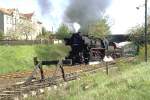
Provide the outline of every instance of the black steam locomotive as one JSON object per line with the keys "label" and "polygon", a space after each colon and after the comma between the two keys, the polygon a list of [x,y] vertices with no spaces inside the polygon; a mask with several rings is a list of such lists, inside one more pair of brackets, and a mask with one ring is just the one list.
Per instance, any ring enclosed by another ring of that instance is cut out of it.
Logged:
{"label": "black steam locomotive", "polygon": [[103,40],[99,38],[90,37],[87,35],[80,35],[83,33],[77,32],[79,33],[75,33],[69,38],[65,38],[64,40],[66,45],[69,45],[71,48],[71,50],[68,57],[65,58],[67,59],[71,59],[72,61],[73,66],[75,64],[83,64],[83,63],[87,64],[91,61],[97,61],[97,60],[99,61],[103,59],[105,55],[105,51],[107,48],[108,43]]}

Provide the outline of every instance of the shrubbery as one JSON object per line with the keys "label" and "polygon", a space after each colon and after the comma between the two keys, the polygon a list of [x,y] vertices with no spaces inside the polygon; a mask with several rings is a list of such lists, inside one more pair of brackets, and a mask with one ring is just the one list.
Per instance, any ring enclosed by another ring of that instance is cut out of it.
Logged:
{"label": "shrubbery", "polygon": [[34,66],[33,59],[33,57],[37,56],[40,60],[56,60],[65,58],[67,55],[70,49],[70,47],[68,47],[63,44],[60,44],[56,45],[42,45],[26,46],[0,46],[0,64],[0,74],[2,73],[17,72],[29,70],[32,70]]}
{"label": "shrubbery", "polygon": [[39,45],[35,46],[35,51],[37,55],[37,57],[41,60],[55,60],[64,59],[68,54],[70,50],[70,47],[66,46],[63,44],[56,44],[58,45],[54,44],[56,45],[52,44],[54,45]]}
{"label": "shrubbery", "polygon": [[3,38],[4,33],[0,31],[0,39],[4,39]]}
{"label": "shrubbery", "polygon": [[[145,53],[145,47],[143,45],[140,49],[139,56],[138,55],[139,60],[143,61],[142,60],[144,61]],[[150,59],[150,45],[148,45],[147,49],[148,47],[147,51],[148,55],[148,59]]]}
{"label": "shrubbery", "polygon": [[57,31],[56,34],[56,38],[58,39],[62,39],[70,37],[72,34],[71,34],[69,29],[67,25],[64,24],[60,25],[60,26]]}

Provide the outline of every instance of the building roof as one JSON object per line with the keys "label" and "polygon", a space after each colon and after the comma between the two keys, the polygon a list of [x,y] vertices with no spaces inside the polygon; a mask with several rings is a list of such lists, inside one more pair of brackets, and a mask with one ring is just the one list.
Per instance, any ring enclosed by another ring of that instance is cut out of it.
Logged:
{"label": "building roof", "polygon": [[[14,11],[18,10],[14,8],[10,9],[12,8],[7,9],[5,8],[0,8],[0,12],[8,15],[12,15]],[[30,20],[34,14],[34,12],[30,13],[24,13],[26,14],[22,13],[19,13],[20,17],[23,18]]]}
{"label": "building roof", "polygon": [[[9,16],[13,15],[14,11],[18,11],[19,16],[22,20],[23,19],[27,20],[32,21],[32,18],[34,14],[34,12],[28,13],[19,13],[18,9],[13,8],[9,9],[11,8],[6,9],[8,8],[0,8],[0,12],[7,15],[11,15]],[[37,22],[38,24],[42,24],[42,22],[38,21]]]}
{"label": "building roof", "polygon": [[20,13],[20,17],[23,18],[30,20],[31,20],[33,15],[34,15],[34,11],[33,13],[29,13],[23,14],[25,13]]}
{"label": "building roof", "polygon": [[16,9],[14,8],[12,9],[0,8],[0,12],[8,15],[12,15],[13,13]]}

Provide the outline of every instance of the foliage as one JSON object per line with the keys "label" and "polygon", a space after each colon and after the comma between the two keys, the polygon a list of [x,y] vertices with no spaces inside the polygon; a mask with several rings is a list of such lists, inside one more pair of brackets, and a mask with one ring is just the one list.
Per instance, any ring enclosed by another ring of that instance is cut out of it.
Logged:
{"label": "foliage", "polygon": [[129,37],[131,41],[132,41],[136,44],[142,45],[144,42],[144,26],[138,26],[140,25],[136,26],[129,30],[128,33],[130,33],[130,37]]}
{"label": "foliage", "polygon": [[[130,36],[131,41],[132,41],[137,44],[139,45],[143,45],[145,40],[144,40],[145,26],[143,25],[138,25],[134,27],[127,32],[131,35]],[[150,15],[148,18],[148,30],[147,34],[148,32],[147,37],[149,44],[150,42],[150,23],[149,25],[150,21]]]}
{"label": "foliage", "polygon": [[9,39],[14,40],[19,40],[22,36],[23,35],[18,32],[12,29],[10,29],[7,34],[7,37],[8,35]]}
{"label": "foliage", "polygon": [[66,45],[60,44],[58,45],[42,45],[26,46],[0,46],[0,64],[0,74],[2,73],[17,72],[29,70],[32,70],[34,65],[33,61],[33,57],[37,57],[36,56],[41,60],[57,60],[62,58],[63,59],[68,53],[70,49],[71,48],[64,46]]}
{"label": "foliage", "polygon": [[36,38],[39,39],[49,40],[53,33],[51,31],[47,31],[43,26],[42,28],[42,33],[37,36]]}
{"label": "foliage", "polygon": [[[140,61],[144,61],[145,57],[144,59],[145,55],[145,47],[141,47],[140,50],[138,58]],[[147,50],[148,54],[148,59],[150,59],[150,45],[148,45],[147,48],[148,52]]]}
{"label": "foliage", "polygon": [[71,34],[69,29],[65,24],[61,24],[56,33],[56,38],[61,39],[63,39],[71,36]]}
{"label": "foliage", "polygon": [[89,33],[90,35],[98,38],[103,37],[106,35],[110,34],[110,27],[107,22],[107,20],[108,19],[104,18],[102,19],[101,19],[96,23],[92,25],[89,26]]}
{"label": "foliage", "polygon": [[29,36],[32,36],[34,34],[35,28],[33,23],[29,21],[26,21],[18,23],[17,28],[18,33],[23,33],[21,34],[26,36],[26,40],[28,40]]}
{"label": "foliage", "polygon": [[46,35],[47,32],[45,28],[43,26],[42,28],[42,35]]}
{"label": "foliage", "polygon": [[17,40],[18,39],[22,39],[24,36],[27,41],[29,39],[29,35],[32,39],[32,36],[35,32],[36,28],[35,30],[35,26],[31,21],[27,20],[20,20],[20,21],[16,23],[16,25],[15,29],[13,28],[8,31],[9,34],[10,32],[10,35],[12,38]]}
{"label": "foliage", "polygon": [[55,45],[56,44],[52,45],[39,45],[35,46],[35,51],[37,55],[37,57],[41,60],[55,60],[64,59],[67,55],[70,49],[70,48],[66,46],[63,44],[59,44]]}
{"label": "foliage", "polygon": [[2,39],[4,34],[0,29],[0,39]]}

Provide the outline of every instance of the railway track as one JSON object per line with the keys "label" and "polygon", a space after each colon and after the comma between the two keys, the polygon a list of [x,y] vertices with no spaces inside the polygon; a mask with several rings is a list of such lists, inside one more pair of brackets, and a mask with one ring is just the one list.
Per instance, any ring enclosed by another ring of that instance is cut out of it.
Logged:
{"label": "railway track", "polygon": [[[56,88],[56,87],[60,85],[61,86],[66,84],[63,84],[64,82],[63,78],[61,73],[56,74],[58,75],[52,75],[52,74],[48,77],[43,80],[32,80],[32,81],[28,83],[22,82],[12,85],[6,88],[0,89],[0,100],[19,100],[27,97],[28,94],[32,95],[30,96],[38,94],[43,93],[45,88],[49,88],[48,89],[52,87]],[[105,68],[104,64],[99,64],[101,65],[94,66],[86,65],[88,66],[83,65],[85,66],[79,66],[71,67],[71,69],[67,68],[65,70],[65,75],[66,81],[65,83],[69,81],[78,79],[79,78],[83,75],[85,74],[83,73],[94,73],[99,70],[104,69],[105,69]],[[8,78],[13,77],[17,75],[17,74],[15,75],[14,73],[14,76],[7,75]],[[48,71],[46,71],[45,72],[48,74]],[[53,71],[49,71],[50,72],[55,72]],[[30,74],[31,74],[31,72],[27,73]],[[74,70],[75,69],[77,70]]]}
{"label": "railway track", "polygon": [[[32,71],[27,71],[25,72],[19,72],[6,74],[2,74],[0,75],[0,79],[13,79],[24,78],[30,75],[31,75]],[[66,67],[64,68],[66,72],[72,72],[77,70],[81,70],[84,68],[82,67],[77,66],[75,67]],[[45,70],[44,68],[44,72],[47,76],[49,73],[53,73],[55,69],[54,68],[48,69],[50,68],[46,68]],[[82,65],[81,64],[81,66],[82,66]]]}

